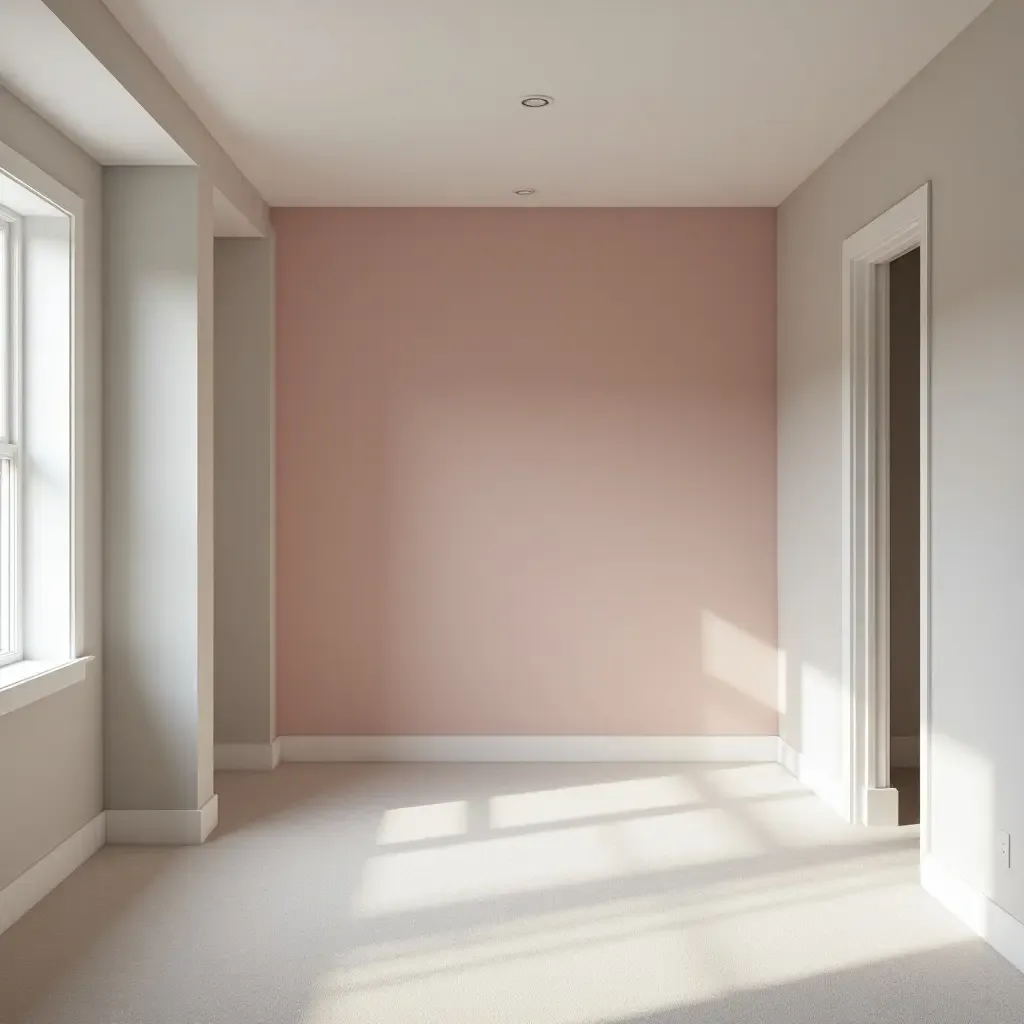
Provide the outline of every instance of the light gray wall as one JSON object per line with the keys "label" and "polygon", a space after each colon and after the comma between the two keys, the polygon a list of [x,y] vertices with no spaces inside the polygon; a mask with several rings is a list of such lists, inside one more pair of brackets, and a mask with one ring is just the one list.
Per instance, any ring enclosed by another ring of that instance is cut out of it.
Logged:
{"label": "light gray wall", "polygon": [[215,426],[217,475],[215,485],[216,589],[215,735],[218,743],[266,743],[275,738],[274,570],[274,243],[272,235],[263,239],[218,239],[215,244]]}
{"label": "light gray wall", "polygon": [[215,594],[214,589],[215,555],[214,459],[215,455],[214,426],[214,205],[212,179],[204,169],[195,173],[195,194],[198,253],[196,292],[198,327],[196,359],[197,417],[196,421],[197,495],[197,652],[198,724],[197,747],[197,803],[200,807],[213,795],[214,751]]}
{"label": "light gray wall", "polygon": [[996,865],[994,830],[1007,830],[1024,843],[1024,697],[1021,617],[1024,608],[1024,460],[1019,452],[1024,431],[1024,118],[1024,85],[1020,45],[1024,35],[1024,0],[998,0],[781,206],[779,213],[779,629],[787,665],[783,738],[811,755],[815,770],[838,773],[841,637],[841,246],[845,238],[929,179],[933,182],[932,258],[933,420],[932,516],[933,851],[944,865],[1024,921],[1024,870],[1004,871]]}
{"label": "light gray wall", "polygon": [[79,196],[85,204],[77,241],[86,249],[84,288],[85,335],[80,396],[84,397],[86,449],[82,534],[85,540],[84,620],[79,623],[85,652],[95,655],[87,681],[0,718],[0,830],[0,889],[102,811],[101,649],[101,464],[100,395],[102,373],[101,212],[102,178],[98,164],[41,118],[0,86],[0,140]]}
{"label": "light gray wall", "polygon": [[95,674],[86,680],[0,718],[0,771],[5,772],[0,790],[0,820],[4,828],[0,842],[0,890],[102,811],[101,685]]}
{"label": "light gray wall", "polygon": [[212,187],[197,168],[112,167],[104,170],[106,340],[104,432],[106,451],[105,525],[107,544],[105,584],[105,735],[107,808],[122,809],[195,809],[212,796],[213,536]]}
{"label": "light gray wall", "polygon": [[890,734],[897,737],[919,736],[920,680],[920,557],[920,433],[919,429],[920,351],[920,249],[915,249],[889,264],[890,320],[889,344],[890,350],[890,474],[889,485],[890,513]]}

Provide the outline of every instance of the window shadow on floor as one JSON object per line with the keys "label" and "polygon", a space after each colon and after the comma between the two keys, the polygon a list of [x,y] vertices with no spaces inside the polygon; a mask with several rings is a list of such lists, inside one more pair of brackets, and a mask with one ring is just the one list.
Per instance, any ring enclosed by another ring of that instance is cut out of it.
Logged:
{"label": "window shadow on floor", "polygon": [[952,1024],[970,1020],[990,1024],[1019,1024],[1024,1007],[1024,980],[996,953],[978,939],[830,973],[817,974],[787,983],[734,992],[713,1000],[658,1009],[631,1016],[602,1018],[598,1024],[736,1024],[755,1021],[764,1024],[821,1024],[826,1021],[847,1024]]}

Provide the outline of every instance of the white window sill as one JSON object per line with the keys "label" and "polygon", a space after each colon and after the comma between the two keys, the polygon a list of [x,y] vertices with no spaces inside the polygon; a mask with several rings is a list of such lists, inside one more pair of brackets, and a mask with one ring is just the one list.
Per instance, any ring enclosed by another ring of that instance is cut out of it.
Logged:
{"label": "white window sill", "polygon": [[23,660],[0,668],[0,717],[85,680],[89,663],[94,659],[90,655],[64,662],[31,661]]}

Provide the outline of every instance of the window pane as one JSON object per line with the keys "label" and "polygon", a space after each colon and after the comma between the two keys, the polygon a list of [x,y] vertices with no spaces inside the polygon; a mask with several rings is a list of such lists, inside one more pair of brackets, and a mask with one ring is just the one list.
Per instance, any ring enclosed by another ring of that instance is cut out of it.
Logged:
{"label": "window pane", "polygon": [[10,297],[11,279],[11,260],[10,243],[11,233],[7,221],[0,215],[0,439],[10,440],[8,416],[8,387],[11,332],[13,328]]}
{"label": "window pane", "polygon": [[13,464],[10,458],[2,458],[0,462],[0,655],[10,653],[14,648],[13,598],[15,593],[14,528],[14,510]]}

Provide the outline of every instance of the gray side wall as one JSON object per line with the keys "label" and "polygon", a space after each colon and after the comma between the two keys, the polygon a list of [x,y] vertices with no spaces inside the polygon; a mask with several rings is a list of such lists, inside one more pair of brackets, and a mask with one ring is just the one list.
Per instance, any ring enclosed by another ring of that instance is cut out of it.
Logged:
{"label": "gray side wall", "polygon": [[273,236],[262,239],[218,239],[215,244],[215,313],[216,561],[215,615],[217,632],[215,706],[215,735],[218,743],[267,743],[275,738],[274,570],[274,243]]}
{"label": "gray side wall", "polygon": [[929,179],[933,183],[932,256],[932,534],[933,852],[945,866],[1024,921],[1024,872],[998,868],[994,833],[1000,829],[1024,837],[1024,689],[1020,682],[1024,567],[1024,460],[1019,452],[1024,431],[1024,286],[1024,118],[1024,86],[1020,43],[1024,36],[1024,0],[998,0],[787,200],[779,210],[779,634],[787,665],[783,737],[804,753],[815,770],[835,777],[839,769],[841,634],[841,249],[843,240]]}

